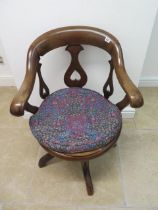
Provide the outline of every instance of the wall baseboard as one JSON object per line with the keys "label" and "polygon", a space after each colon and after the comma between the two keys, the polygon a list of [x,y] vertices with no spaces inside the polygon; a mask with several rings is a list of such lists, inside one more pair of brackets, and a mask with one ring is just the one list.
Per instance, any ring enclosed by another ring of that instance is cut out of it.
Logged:
{"label": "wall baseboard", "polygon": [[9,75],[0,75],[0,86],[15,86],[15,82],[13,76]]}
{"label": "wall baseboard", "polygon": [[140,77],[139,86],[140,87],[158,87],[158,77],[142,77],[141,79]]}
{"label": "wall baseboard", "polygon": [[135,113],[135,109],[129,106],[125,108],[122,112],[122,118],[134,118]]}

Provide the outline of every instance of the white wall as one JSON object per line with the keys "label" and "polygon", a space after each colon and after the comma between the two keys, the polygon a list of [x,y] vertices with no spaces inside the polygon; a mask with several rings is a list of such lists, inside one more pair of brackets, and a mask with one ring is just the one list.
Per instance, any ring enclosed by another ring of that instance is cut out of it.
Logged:
{"label": "white wall", "polygon": [[0,55],[3,59],[4,62],[2,63],[0,63],[0,86],[10,86],[15,85],[14,79],[11,72],[10,67],[9,67],[7,59],[5,55],[4,49],[2,45],[1,40],[0,41]]}
{"label": "white wall", "polygon": [[[101,28],[110,32],[116,36],[119,39],[123,49],[126,67],[127,70],[130,76],[137,86],[139,80],[146,52],[158,4],[157,0],[96,0],[43,0],[16,0],[12,1],[6,0],[0,1],[0,26],[1,30],[0,35],[6,54],[10,66],[16,81],[17,86],[19,87],[25,74],[25,67],[27,50],[31,42],[39,35],[51,29],[58,27],[69,25],[87,25]],[[49,53],[43,58],[43,73],[50,86],[52,91],[64,87],[63,79],[63,75],[69,62],[66,58],[70,59],[67,53],[62,48]],[[102,93],[102,87],[105,81],[106,64],[105,63],[105,53],[101,50],[95,49],[92,47],[87,47],[87,53],[83,51],[81,55],[81,62],[87,71],[92,73],[88,87],[96,90]],[[116,101],[124,95],[115,80],[115,86],[116,92],[114,101]],[[38,105],[39,101],[36,87],[31,100]]]}
{"label": "white wall", "polygon": [[143,69],[140,82],[140,86],[157,86],[158,88],[158,10],[157,13],[154,24],[150,40],[148,47],[147,53],[145,59],[143,67]]}

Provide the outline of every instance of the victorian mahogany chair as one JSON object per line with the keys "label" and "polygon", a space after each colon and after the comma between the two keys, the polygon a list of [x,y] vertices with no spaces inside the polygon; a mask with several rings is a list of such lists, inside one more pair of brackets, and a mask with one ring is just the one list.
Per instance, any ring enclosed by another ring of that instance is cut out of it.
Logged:
{"label": "victorian mahogany chair", "polygon": [[[88,195],[93,195],[93,187],[89,169],[89,160],[101,155],[115,145],[121,131],[122,123],[121,110],[130,104],[134,108],[143,106],[143,99],[141,94],[137,88],[132,82],[127,74],[125,69],[121,47],[117,39],[109,33],[103,30],[96,28],[84,26],[72,26],[55,29],[43,34],[32,43],[28,51],[27,57],[26,74],[21,87],[11,104],[10,111],[14,116],[23,116],[25,110],[32,113],[29,123],[32,132],[40,144],[47,152],[39,161],[39,167],[44,167],[50,159],[56,156],[67,160],[80,161],[81,163],[86,184]],[[87,76],[80,64],[78,58],[79,52],[83,49],[82,45],[91,45],[102,49],[106,51],[111,55],[110,66],[110,72],[103,88],[103,92],[104,96],[94,91],[88,89],[82,88],[87,82]],[[64,78],[64,82],[69,88],[62,89],[50,94],[49,90],[42,77],[41,70],[40,57],[48,52],[62,46],[66,46],[66,50],[70,53],[72,58],[71,63],[66,72]],[[111,103],[108,99],[113,93],[113,83],[112,79],[114,69],[118,80],[125,93],[124,98],[116,104]],[[36,75],[37,74],[39,78],[39,94],[44,100],[39,108],[30,104],[28,101],[34,86]],[[81,78],[78,80],[72,80],[71,76],[75,70],[78,72]]]}

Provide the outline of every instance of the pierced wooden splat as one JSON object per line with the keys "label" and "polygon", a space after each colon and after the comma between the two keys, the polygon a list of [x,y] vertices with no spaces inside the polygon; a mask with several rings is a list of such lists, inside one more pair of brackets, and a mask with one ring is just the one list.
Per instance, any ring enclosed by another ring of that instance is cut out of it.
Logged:
{"label": "pierced wooden splat", "polygon": [[[80,45],[68,45],[66,48],[66,50],[70,52],[72,60],[71,61],[70,65],[67,70],[64,77],[64,81],[67,86],[72,87],[82,87],[86,84],[87,80],[87,76],[85,72],[81,66],[78,59],[78,56],[81,50],[82,51],[84,48]],[[79,74],[80,78],[81,79],[72,79],[72,76],[75,71]]]}
{"label": "pierced wooden splat", "polygon": [[34,114],[38,111],[38,107],[31,105],[28,101],[25,106],[25,110],[33,114]]}
{"label": "pierced wooden splat", "polygon": [[42,99],[45,99],[49,94],[49,89],[43,79],[41,72],[41,65],[43,64],[39,63],[38,66],[37,72],[39,79],[39,92]]}
{"label": "pierced wooden splat", "polygon": [[116,105],[119,109],[121,111],[127,106],[129,105],[129,100],[127,95],[125,95],[125,96],[121,101],[116,104]]}
{"label": "pierced wooden splat", "polygon": [[[104,85],[103,89],[104,97],[108,99],[113,93],[114,89],[113,84],[113,72],[114,68],[112,60],[113,59],[109,60],[110,68],[110,72],[107,80],[105,84]],[[109,91],[108,89],[109,87]]]}

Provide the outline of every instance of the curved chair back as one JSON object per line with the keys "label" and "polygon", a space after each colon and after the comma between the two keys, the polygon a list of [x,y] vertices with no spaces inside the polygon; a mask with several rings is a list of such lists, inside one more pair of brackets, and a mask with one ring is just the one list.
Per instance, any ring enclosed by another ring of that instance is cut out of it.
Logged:
{"label": "curved chair back", "polygon": [[[65,84],[70,87],[83,87],[87,81],[87,77],[86,73],[83,69],[79,62],[78,57],[79,52],[84,49],[83,48],[82,44],[95,46],[107,51],[111,55],[110,66],[110,72],[108,78],[103,87],[104,98],[109,98],[113,93],[113,70],[115,69],[116,76],[118,81],[125,93],[124,98],[119,102],[115,105],[121,110],[124,109],[129,103],[133,108],[137,108],[143,106],[143,97],[138,89],[131,80],[128,75],[125,68],[123,58],[122,50],[120,45],[117,39],[111,34],[103,30],[92,27],[86,26],[71,26],[69,27],[65,27],[52,30],[38,37],[31,45],[28,51],[27,58],[26,72],[25,77],[21,86],[18,92],[14,98],[11,105],[10,110],[11,113],[16,116],[20,116],[24,115],[25,110],[30,112],[34,114],[38,111],[38,107],[31,105],[28,101],[31,95],[35,82],[36,72],[39,78],[40,91],[40,95],[43,99],[49,95],[49,90],[42,77],[41,70],[40,56],[42,56],[48,52],[59,47],[66,46],[66,50],[70,52],[72,59],[70,65],[67,70],[64,77]],[[72,80],[71,77],[72,74],[75,70],[79,73],[81,78],[78,80]]]}
{"label": "curved chair back", "polygon": [[[103,30],[92,27],[84,26],[73,26],[69,27],[65,27],[49,31],[43,34],[36,39],[31,45],[28,52],[27,61],[27,72],[34,72],[34,77],[37,71],[39,77],[40,83],[40,97],[44,98],[49,95],[49,90],[42,77],[40,69],[41,66],[40,61],[40,57],[52,50],[66,45],[66,50],[70,52],[72,59],[70,65],[67,70],[64,77],[65,84],[70,87],[83,87],[87,81],[87,77],[86,73],[80,64],[78,58],[80,52],[83,48],[82,44],[86,45],[90,45],[101,48],[106,51],[111,55],[111,59],[109,62],[111,67],[109,76],[103,88],[104,96],[107,98],[112,95],[113,91],[112,77],[113,69],[116,67],[124,65],[123,61],[123,57],[121,47],[117,39],[111,34]],[[71,76],[75,70],[80,74],[80,80],[71,80]],[[106,89],[109,85],[109,90]]]}

